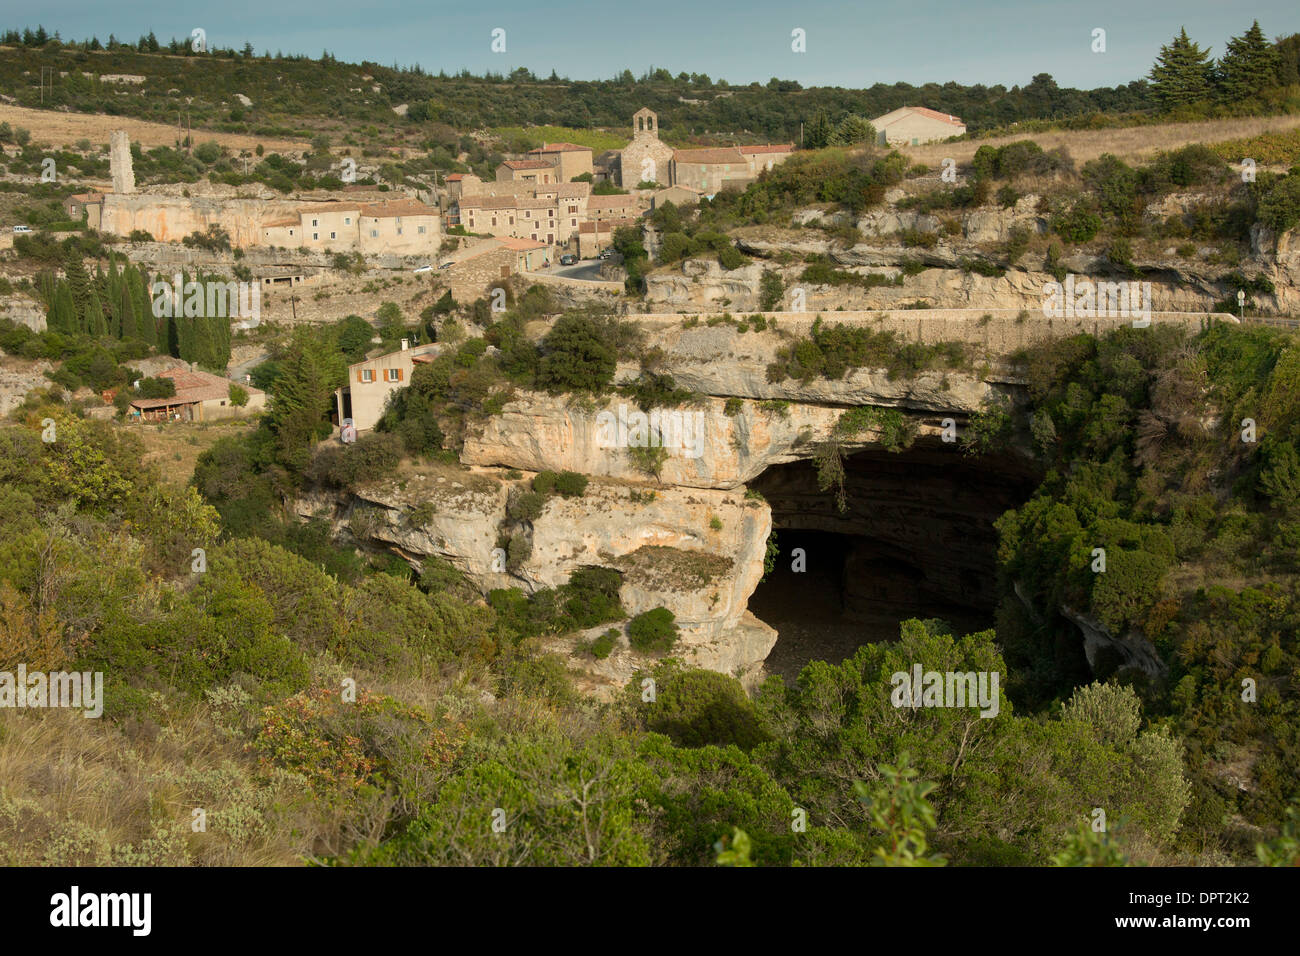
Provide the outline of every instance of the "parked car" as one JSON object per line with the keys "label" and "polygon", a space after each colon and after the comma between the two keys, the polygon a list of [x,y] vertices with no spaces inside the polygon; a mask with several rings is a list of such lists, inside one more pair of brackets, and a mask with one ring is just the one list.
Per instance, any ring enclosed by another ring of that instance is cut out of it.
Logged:
{"label": "parked car", "polygon": [[432,272],[434,268],[429,264],[425,264],[414,269],[414,273],[418,274]]}
{"label": "parked car", "polygon": [[448,269],[454,265],[454,261],[448,261],[440,264],[439,268],[440,270],[444,269]]}
{"label": "parked car", "polygon": [[32,231],[31,227],[26,225],[13,226],[12,233],[18,234],[31,233]]}
{"label": "parked car", "polygon": [[566,266],[576,264],[578,261],[577,256],[572,254],[566,254],[561,256],[560,260],[560,264]]}
{"label": "parked car", "polygon": [[599,252],[598,259],[605,260],[611,259],[615,253],[611,248],[607,248]]}

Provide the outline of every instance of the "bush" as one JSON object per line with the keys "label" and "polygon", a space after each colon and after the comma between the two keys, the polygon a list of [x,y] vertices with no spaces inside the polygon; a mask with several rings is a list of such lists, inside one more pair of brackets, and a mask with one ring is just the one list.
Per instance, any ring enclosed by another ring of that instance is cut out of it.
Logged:
{"label": "bush", "polygon": [[1101,229],[1102,223],[1101,217],[1093,211],[1088,203],[1082,200],[1076,202],[1066,211],[1060,213],[1052,219],[1052,229],[1066,241],[1075,244],[1091,241]]}
{"label": "bush", "polygon": [[396,435],[385,433],[373,433],[362,437],[351,446],[328,443],[319,448],[307,472],[308,479],[314,482],[350,489],[365,481],[378,479],[391,474],[403,456],[404,447],[401,439]]}
{"label": "bush", "polygon": [[536,492],[520,492],[511,495],[507,508],[507,514],[512,520],[529,521],[535,521],[541,514],[545,505],[545,496]]}
{"label": "bush", "polygon": [[565,497],[580,497],[584,494],[589,480],[587,476],[571,471],[565,471],[557,473],[552,471],[539,472],[533,479],[532,484],[533,491],[542,496],[547,496],[557,493]]}
{"label": "bush", "polygon": [[736,746],[745,751],[770,739],[757,710],[736,678],[709,670],[681,670],[668,664],[655,667],[656,697],[654,704],[641,704],[638,695],[637,702],[647,730],[669,736],[679,747]]}
{"label": "bush", "polygon": [[230,404],[235,407],[246,407],[250,396],[248,390],[236,383],[232,382],[229,387],[228,393]]}
{"label": "bush", "polygon": [[542,341],[542,356],[538,369],[538,386],[552,393],[571,392],[601,393],[611,384],[616,370],[617,351],[606,332],[590,317],[578,315],[567,315],[561,317]]}
{"label": "bush", "polygon": [[666,608],[660,607],[639,614],[632,618],[628,626],[629,643],[636,649],[644,653],[662,653],[670,650],[676,641],[678,631],[673,613]]}
{"label": "bush", "polygon": [[592,643],[590,649],[593,656],[602,660],[608,658],[617,643],[620,633],[617,629],[611,628],[595,639]]}

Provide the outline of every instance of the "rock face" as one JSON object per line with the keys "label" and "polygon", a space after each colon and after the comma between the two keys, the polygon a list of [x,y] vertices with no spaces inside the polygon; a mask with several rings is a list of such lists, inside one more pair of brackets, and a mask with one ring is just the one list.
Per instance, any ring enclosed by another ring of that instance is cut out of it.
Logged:
{"label": "rock face", "polygon": [[329,515],[337,532],[345,529],[364,543],[392,548],[411,559],[434,555],[448,560],[485,593],[494,588],[518,587],[528,593],[565,584],[575,569],[606,566],[622,572],[621,599],[630,616],[662,606],[672,611],[682,632],[674,654],[701,667],[736,672],[760,663],[776,640],[776,631],[746,617],[746,602],[761,577],[771,517],[767,504],[733,492],[671,487],[649,490],[616,482],[591,481],[583,497],[550,497],[541,515],[530,523],[531,556],[512,574],[504,571],[504,553],[496,550],[499,532],[505,522],[509,483],[479,473],[464,483],[418,475],[404,479],[406,488],[393,481],[378,482],[349,496],[311,495],[300,498],[295,508],[301,517]]}

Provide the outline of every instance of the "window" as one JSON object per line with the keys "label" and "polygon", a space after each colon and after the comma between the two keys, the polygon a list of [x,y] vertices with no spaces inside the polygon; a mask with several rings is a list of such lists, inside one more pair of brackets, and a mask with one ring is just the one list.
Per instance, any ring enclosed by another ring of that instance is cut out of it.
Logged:
{"label": "window", "polygon": [[422,225],[418,227],[418,234],[425,234],[426,230],[425,226]]}
{"label": "window", "polygon": [[358,380],[362,383],[370,383],[374,381],[374,371],[371,369],[363,369],[358,371]]}
{"label": "window", "polygon": [[351,223],[350,217],[345,217],[345,225],[350,225]]}
{"label": "window", "polygon": [[291,227],[289,230],[289,235],[292,236],[294,235],[294,231]]}
{"label": "window", "polygon": [[493,216],[491,222],[492,226],[496,226],[497,224],[497,217]]}
{"label": "window", "polygon": [[370,232],[371,237],[373,238],[377,238],[378,236],[378,231],[374,229],[373,228]]}
{"label": "window", "polygon": [[514,225],[515,223],[515,217],[510,215],[509,220],[510,225]]}
{"label": "window", "polygon": [[312,235],[313,240],[318,240],[319,238],[319,233],[314,232]]}
{"label": "window", "polygon": [[918,138],[913,137],[910,145],[915,146],[919,145]]}
{"label": "window", "polygon": [[396,230],[397,235],[402,235],[402,230],[399,226]]}
{"label": "window", "polygon": [[313,219],[312,222],[312,226],[315,227],[319,225],[318,219]]}
{"label": "window", "polygon": [[569,213],[575,213],[579,210],[577,205],[569,205],[568,210]]}
{"label": "window", "polygon": [[330,234],[330,238],[331,240],[336,239],[336,233],[332,231]]}
{"label": "window", "polygon": [[402,370],[398,368],[385,369],[385,381],[390,382],[397,382],[402,380]]}
{"label": "window", "polygon": [[576,226],[577,222],[576,218],[572,219],[571,220],[571,226]]}

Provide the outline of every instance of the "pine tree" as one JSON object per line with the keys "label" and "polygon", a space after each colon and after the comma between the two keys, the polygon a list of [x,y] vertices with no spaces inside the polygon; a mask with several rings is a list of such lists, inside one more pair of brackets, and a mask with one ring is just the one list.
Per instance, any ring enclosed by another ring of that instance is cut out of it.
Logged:
{"label": "pine tree", "polygon": [[90,302],[85,312],[83,324],[83,329],[88,335],[97,338],[107,335],[108,330],[104,314],[97,294],[92,293]]}
{"label": "pine tree", "polygon": [[1206,51],[1191,41],[1183,28],[1171,44],[1163,46],[1150,73],[1153,95],[1163,110],[1171,110],[1208,99],[1213,94],[1213,62]]}
{"label": "pine tree", "polygon": [[72,334],[78,330],[78,313],[74,302],[70,285],[65,281],[58,281],[53,296],[53,302],[47,318],[47,325],[50,330],[66,334]]}
{"label": "pine tree", "polygon": [[79,326],[83,325],[86,311],[89,306],[92,293],[92,283],[80,255],[74,250],[70,249],[65,258],[64,266],[68,284],[71,288],[72,298],[76,308]]}
{"label": "pine tree", "polygon": [[1242,103],[1277,82],[1281,57],[1276,47],[1266,39],[1256,20],[1245,34],[1228,40],[1224,55],[1219,64],[1218,81],[1221,94],[1224,100],[1230,103]]}

